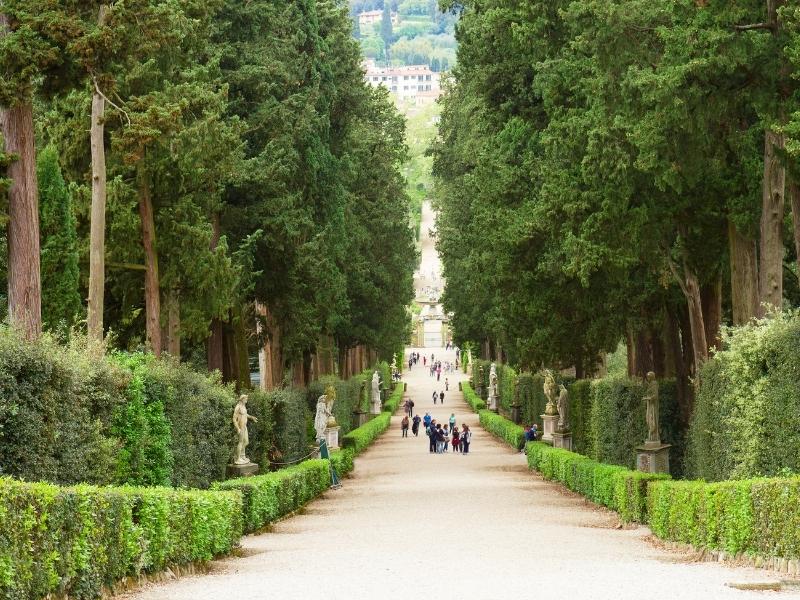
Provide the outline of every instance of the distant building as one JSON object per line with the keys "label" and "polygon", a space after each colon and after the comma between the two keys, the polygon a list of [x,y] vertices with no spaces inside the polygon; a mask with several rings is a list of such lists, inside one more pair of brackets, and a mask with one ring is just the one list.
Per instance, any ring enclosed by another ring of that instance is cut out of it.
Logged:
{"label": "distant building", "polygon": [[[359,26],[362,27],[371,25],[375,23],[380,23],[382,20],[383,10],[374,10],[372,11],[366,11],[359,14]],[[392,25],[395,26],[399,24],[399,18],[398,13],[392,11],[391,16]]]}
{"label": "distant building", "polygon": [[441,94],[440,79],[440,73],[431,71],[428,65],[419,65],[381,68],[375,65],[374,61],[366,61],[365,66],[365,80],[374,87],[382,85],[399,98],[404,99],[412,99],[416,102],[424,103],[428,101],[432,102]]}

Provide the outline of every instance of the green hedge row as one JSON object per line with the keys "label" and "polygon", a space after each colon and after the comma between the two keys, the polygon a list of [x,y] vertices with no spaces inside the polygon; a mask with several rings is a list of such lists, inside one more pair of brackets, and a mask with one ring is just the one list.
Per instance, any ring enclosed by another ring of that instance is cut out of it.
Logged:
{"label": "green hedge row", "polygon": [[500,415],[488,410],[479,410],[479,421],[482,427],[497,437],[503,440],[515,449],[522,449],[524,442],[524,428],[518,425]]}
{"label": "green hedge row", "polygon": [[463,395],[465,400],[475,412],[486,409],[486,405],[484,401],[479,398],[477,394],[469,383],[462,380],[461,384]]}
{"label": "green hedge row", "polygon": [[757,479],[709,483],[697,481],[682,481],[658,482],[650,485],[648,504],[649,525],[654,534],[662,538],[691,544],[697,547],[723,550],[732,554],[745,553],[767,557],[800,558],[800,477]]}
{"label": "green hedge row", "polygon": [[618,511],[624,521],[646,522],[648,505],[647,498],[647,483],[670,478],[666,474],[648,474],[630,470],[620,466],[600,463],[579,454],[556,448],[541,442],[527,443],[526,450],[529,468],[539,471],[547,479],[556,480],[564,484],[567,488],[583,495],[592,501]]}
{"label": "green hedge row", "polygon": [[399,382],[394,388],[388,399],[383,403],[382,411],[387,412],[391,415],[395,413],[399,409],[405,389],[404,383]]}
{"label": "green hedge row", "polygon": [[375,416],[362,426],[353,430],[341,439],[341,444],[344,449],[352,450],[356,455],[361,453],[383,433],[388,429],[391,419],[391,414],[388,412],[384,412]]}
{"label": "green hedge row", "polygon": [[217,490],[235,490],[240,492],[242,497],[242,512],[245,531],[249,533],[260,530],[267,525],[296,510],[329,488],[331,484],[330,467],[328,460],[313,459],[275,472],[249,477],[239,478],[217,483],[213,486]]}
{"label": "green hedge row", "polygon": [[103,588],[125,577],[160,570],[168,565],[207,560],[230,551],[237,544],[242,532],[242,499],[240,493],[178,490],[163,488],[103,487],[86,486],[64,487],[43,483],[27,483],[7,478],[0,478],[0,596],[10,600],[31,600],[52,594],[84,599],[99,597]]}

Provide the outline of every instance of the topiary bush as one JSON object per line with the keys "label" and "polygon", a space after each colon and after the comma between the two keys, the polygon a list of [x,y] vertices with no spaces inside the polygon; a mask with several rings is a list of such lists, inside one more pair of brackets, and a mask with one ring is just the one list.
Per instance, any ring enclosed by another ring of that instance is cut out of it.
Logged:
{"label": "topiary bush", "polygon": [[689,435],[688,472],[690,476],[713,481],[800,472],[800,331],[800,313],[792,311],[776,315],[755,324],[725,329],[723,333],[722,349],[706,362],[699,374],[699,386]]}
{"label": "topiary bush", "polygon": [[353,430],[341,439],[341,444],[343,448],[352,450],[356,455],[361,453],[365,449],[384,432],[388,429],[391,421],[391,414],[388,412],[383,412],[375,416],[362,426]]}
{"label": "topiary bush", "polygon": [[465,400],[471,407],[474,412],[478,412],[486,409],[486,405],[484,401],[480,399],[469,383],[465,381],[461,381],[462,392]]}
{"label": "topiary bush", "polygon": [[383,412],[387,412],[391,415],[395,413],[399,408],[404,394],[404,384],[401,382],[396,385],[387,399],[384,403],[382,408]]}
{"label": "topiary bush", "polygon": [[330,487],[331,483],[329,460],[312,459],[284,469],[263,475],[234,479],[214,484],[215,490],[235,490],[241,493],[244,528],[246,532],[254,532],[297,510]]}
{"label": "topiary bush", "polygon": [[[248,413],[256,417],[258,421],[250,424],[250,444],[247,451],[250,458],[261,465],[267,465],[278,457],[278,462],[291,462],[308,455],[311,441],[308,435],[307,420],[312,418],[307,406],[305,390],[293,388],[280,388],[269,392],[253,391],[249,392]],[[234,451],[232,445],[229,454]]]}
{"label": "topiary bush", "polygon": [[661,538],[691,544],[699,548],[723,550],[732,554],[745,553],[767,557],[800,558],[800,477],[786,478],[758,479],[708,483],[701,481],[675,481],[650,483],[648,494],[648,523],[654,534]]}
{"label": "topiary bush", "polygon": [[27,600],[43,598],[51,594],[83,599],[100,597],[102,589],[125,577],[160,570],[171,564],[208,560],[230,551],[239,541],[242,531],[242,498],[238,492],[185,491],[164,488],[102,487],[84,486],[64,487],[43,483],[27,483],[0,477],[0,596],[10,600]]}
{"label": "topiary bush", "polygon": [[546,398],[543,391],[544,378],[538,374],[523,373],[518,377],[519,395],[519,399],[521,407],[521,416],[524,424],[531,425],[536,422],[541,432],[543,425],[540,415],[544,413],[546,404]]}
{"label": "topiary bush", "polygon": [[574,450],[578,453],[591,457],[594,453],[591,416],[591,380],[576,380],[567,387],[569,395],[570,427],[572,433]]}

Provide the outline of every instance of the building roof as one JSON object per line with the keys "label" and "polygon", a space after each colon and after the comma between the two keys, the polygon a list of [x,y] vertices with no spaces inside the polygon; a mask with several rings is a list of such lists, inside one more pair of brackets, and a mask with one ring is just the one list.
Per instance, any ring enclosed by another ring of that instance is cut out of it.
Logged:
{"label": "building roof", "polygon": [[367,65],[366,72],[367,76],[373,76],[377,75],[384,76],[397,76],[420,75],[430,75],[434,74],[428,65],[416,65],[397,67],[380,68],[371,65]]}

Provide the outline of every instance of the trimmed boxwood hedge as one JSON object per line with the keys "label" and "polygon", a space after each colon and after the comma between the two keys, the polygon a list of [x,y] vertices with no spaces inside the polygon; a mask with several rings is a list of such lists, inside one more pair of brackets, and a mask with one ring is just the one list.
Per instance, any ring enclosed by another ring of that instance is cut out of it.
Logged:
{"label": "trimmed boxwood hedge", "polygon": [[75,486],[63,487],[45,483],[27,483],[8,478],[0,478],[0,597],[12,600],[29,600],[59,594],[82,599],[100,597],[103,588],[125,577],[160,570],[171,564],[210,560],[215,556],[227,553],[237,544],[242,532],[242,498],[240,493],[152,488]]}
{"label": "trimmed boxwood hedge", "polygon": [[215,484],[214,489],[221,490],[236,490],[241,492],[243,517],[245,531],[249,533],[259,530],[282,517],[293,512],[329,488],[331,484],[330,467],[328,460],[306,460],[297,465],[267,474],[234,479]]}
{"label": "trimmed boxwood hedge", "polygon": [[399,409],[405,389],[404,383],[400,382],[394,388],[388,399],[383,403],[382,411],[387,412],[391,415],[395,413]]}
{"label": "trimmed boxwood hedge", "polygon": [[700,481],[668,481],[651,483],[649,487],[648,510],[648,523],[654,534],[665,539],[692,544],[697,547],[723,550],[732,554],[743,553],[767,557],[800,558],[800,477],[757,479],[708,483]]}
{"label": "trimmed boxwood hedge", "polygon": [[620,466],[600,463],[579,454],[556,448],[541,442],[527,443],[526,450],[529,468],[539,471],[545,478],[559,481],[572,490],[585,496],[589,499],[619,512],[621,517],[625,521],[645,522],[647,515],[647,486],[649,482],[670,479],[667,474],[650,474],[632,471]]}
{"label": "trimmed boxwood hedge", "polygon": [[484,401],[480,399],[470,384],[466,381],[462,381],[461,384],[463,395],[465,400],[475,412],[486,409],[486,405]]}
{"label": "trimmed boxwood hedge", "polygon": [[479,410],[479,421],[482,427],[511,446],[516,449],[521,449],[524,444],[524,428],[505,418],[488,410]]}

